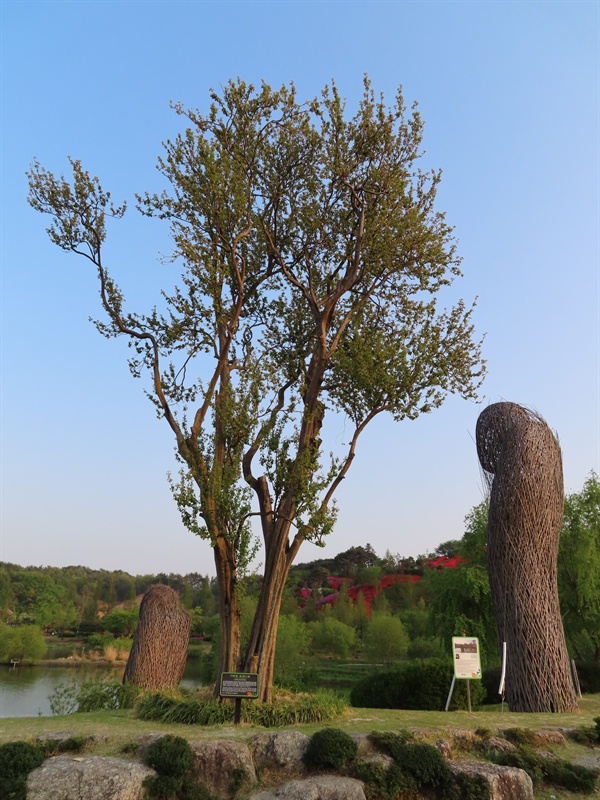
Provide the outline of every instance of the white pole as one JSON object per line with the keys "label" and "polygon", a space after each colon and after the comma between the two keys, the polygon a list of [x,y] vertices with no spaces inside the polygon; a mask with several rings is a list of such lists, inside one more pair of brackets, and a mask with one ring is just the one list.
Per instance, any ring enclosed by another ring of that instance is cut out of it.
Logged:
{"label": "white pole", "polygon": [[449,707],[455,684],[456,677],[457,676],[453,675],[452,681],[449,693],[446,704],[445,709],[446,713],[449,709]]}

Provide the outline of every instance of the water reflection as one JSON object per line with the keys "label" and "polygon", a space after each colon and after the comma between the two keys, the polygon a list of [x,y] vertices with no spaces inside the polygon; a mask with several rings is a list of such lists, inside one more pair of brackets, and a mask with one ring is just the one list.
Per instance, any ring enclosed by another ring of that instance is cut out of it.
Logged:
{"label": "water reflection", "polygon": [[[67,667],[53,666],[22,666],[15,668],[0,664],[0,718],[43,716],[51,716],[49,697],[60,684],[73,682],[82,683],[90,680],[102,678],[113,680],[121,680],[124,668],[122,665],[116,667],[85,664]],[[199,686],[198,660],[189,660],[187,666],[182,685],[192,688]]]}

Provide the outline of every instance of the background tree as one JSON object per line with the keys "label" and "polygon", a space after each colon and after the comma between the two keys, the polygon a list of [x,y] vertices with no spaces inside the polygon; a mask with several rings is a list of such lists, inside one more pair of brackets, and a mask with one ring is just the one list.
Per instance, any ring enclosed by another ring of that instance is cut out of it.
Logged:
{"label": "background tree", "polygon": [[561,610],[567,641],[573,654],[579,659],[600,661],[600,485],[597,475],[592,472],[579,493],[573,493],[565,498],[565,510],[558,559],[558,580]]}
{"label": "background tree", "polygon": [[366,628],[363,638],[363,658],[370,663],[381,663],[388,664],[401,660],[406,656],[409,646],[409,637],[400,619],[395,617],[379,613],[373,615]]}
{"label": "background tree", "polygon": [[8,662],[12,660],[32,662],[42,658],[46,651],[46,642],[40,628],[34,625],[20,625],[12,626],[0,624],[0,662]]}
{"label": "background tree", "polygon": [[[417,167],[424,127],[417,109],[408,114],[400,91],[391,106],[376,98],[367,79],[357,112],[349,119],[335,85],[325,87],[319,99],[299,104],[293,86],[255,88],[240,81],[227,83],[206,114],[174,106],[187,121],[186,131],[167,143],[158,165],[169,186],[163,193],[138,197],[141,212],[170,222],[174,259],[183,265],[181,284],[163,298],[167,308],[144,314],[127,313],[122,295],[102,261],[107,217],[122,218],[126,207],[112,205],[109,193],[74,159],[71,184],[35,163],[29,173],[31,206],[54,217],[48,231],[53,243],[90,260],[99,274],[101,302],[109,318],[96,324],[104,336],[127,336],[136,354],[129,364],[135,377],[147,369],[151,378],[149,396],[173,432],[182,469],[172,488],[186,527],[210,541],[215,555],[221,625],[220,672],[244,667],[261,673],[261,699],[270,699],[279,608],[289,569],[303,541],[321,542],[335,522],[334,494],[354,460],[359,436],[376,416],[387,411],[398,421],[438,408],[449,391],[473,399],[483,374],[479,342],[475,341],[470,309],[461,301],[445,312],[437,308],[437,294],[461,274],[452,231],[434,205],[440,174]],[[237,583],[253,554],[250,515],[258,515],[264,548],[264,578],[246,653],[241,653]],[[329,461],[321,449],[326,420],[338,413],[346,415],[352,427],[347,451]]]}
{"label": "background tree", "polygon": [[346,659],[355,650],[358,645],[356,630],[352,627],[336,619],[325,612],[317,621],[309,623],[312,633],[312,645],[314,650],[319,653],[342,659]]}

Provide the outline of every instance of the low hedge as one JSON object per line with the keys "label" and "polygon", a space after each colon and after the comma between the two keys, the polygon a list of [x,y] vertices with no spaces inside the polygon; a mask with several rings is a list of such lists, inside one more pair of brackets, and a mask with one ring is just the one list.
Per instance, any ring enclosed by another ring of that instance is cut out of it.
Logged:
{"label": "low hedge", "polygon": [[[406,662],[389,669],[378,671],[362,678],[354,685],[350,693],[350,702],[354,707],[385,708],[412,710],[444,710],[453,677],[453,665],[451,659],[427,659]],[[467,708],[467,689],[465,680],[457,680],[455,686],[450,706],[452,710]],[[470,684],[471,704],[474,708],[481,704],[485,696],[485,690],[480,680],[472,680]]]}

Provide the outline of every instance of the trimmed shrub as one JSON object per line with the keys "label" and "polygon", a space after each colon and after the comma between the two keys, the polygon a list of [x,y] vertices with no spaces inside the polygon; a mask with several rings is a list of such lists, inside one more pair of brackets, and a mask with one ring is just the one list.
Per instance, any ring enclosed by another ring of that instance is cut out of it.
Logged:
{"label": "trimmed shrub", "polygon": [[144,759],[146,764],[156,770],[158,774],[175,778],[183,776],[191,766],[193,758],[192,752],[188,742],[184,738],[171,735],[165,735],[154,741],[147,748]]}
{"label": "trimmed shrub", "polygon": [[597,778],[595,771],[582,766],[572,764],[564,760],[547,758],[526,746],[521,746],[515,752],[492,755],[492,759],[495,763],[505,766],[517,767],[526,771],[530,776],[535,786],[545,781],[554,785],[585,794],[592,794],[596,790]]}
{"label": "trimmed shrub", "polygon": [[304,762],[309,769],[331,769],[342,771],[346,766],[356,755],[358,747],[356,741],[348,734],[341,730],[333,728],[324,728],[312,736],[304,756]]}
{"label": "trimmed shrub", "polygon": [[29,772],[41,765],[44,760],[42,749],[38,746],[22,741],[17,741],[0,745],[0,797],[12,800],[26,800],[26,783]]}
{"label": "trimmed shrub", "polygon": [[[383,708],[390,708],[412,710],[442,710],[445,706],[452,681],[453,669],[452,661],[444,659],[417,660],[397,665],[392,669],[376,672],[363,677],[351,688],[350,701],[354,707]],[[467,707],[467,693],[465,681],[456,681],[450,708],[454,710]],[[470,684],[471,702],[473,707],[480,705],[485,693],[481,681],[473,680]]]}
{"label": "trimmed shrub", "polygon": [[377,749],[387,754],[394,760],[394,764],[387,770],[382,764],[359,762],[354,772],[368,787],[367,794],[370,800],[410,796],[422,791],[436,789],[447,800],[489,800],[489,788],[486,781],[476,776],[453,775],[440,752],[431,745],[413,742],[411,733],[404,731],[399,733],[385,732],[374,732],[369,735],[369,739]]}

